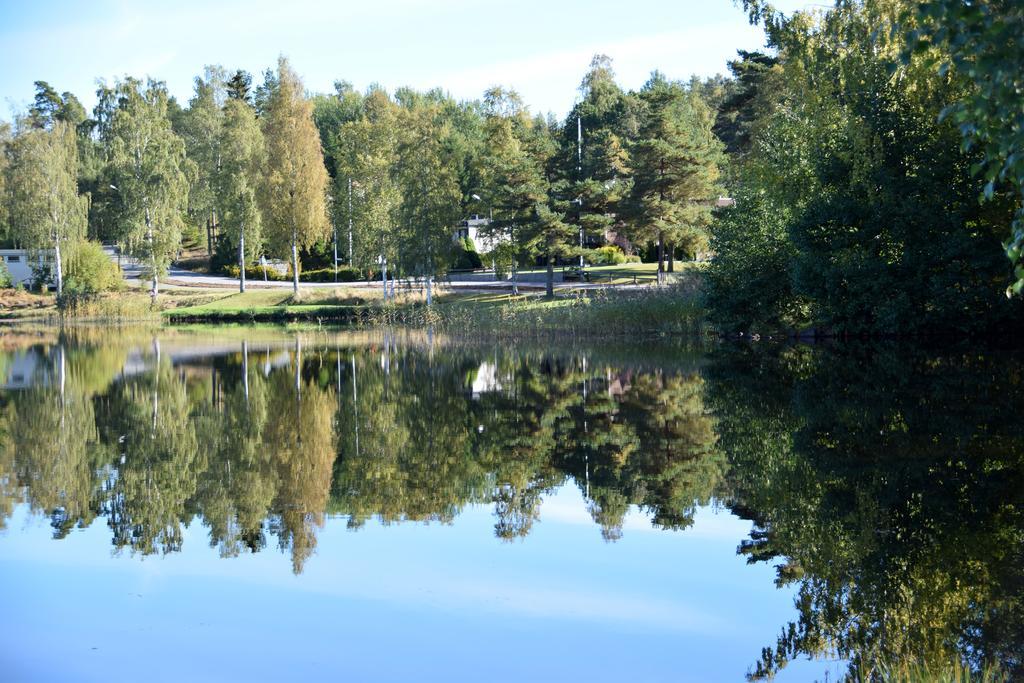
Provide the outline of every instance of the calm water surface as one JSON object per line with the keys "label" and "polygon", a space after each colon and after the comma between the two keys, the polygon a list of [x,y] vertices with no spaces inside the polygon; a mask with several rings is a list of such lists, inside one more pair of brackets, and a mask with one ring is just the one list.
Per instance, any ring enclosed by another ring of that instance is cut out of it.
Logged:
{"label": "calm water surface", "polygon": [[350,336],[247,330],[140,331],[131,329],[8,331],[0,341],[0,679],[13,681],[436,680],[738,681],[776,676],[781,681],[839,680],[868,661],[993,661],[1024,676],[1024,452],[1019,418],[1024,404],[1024,365],[1018,353],[865,346],[686,349],[660,346],[459,346],[417,334]]}

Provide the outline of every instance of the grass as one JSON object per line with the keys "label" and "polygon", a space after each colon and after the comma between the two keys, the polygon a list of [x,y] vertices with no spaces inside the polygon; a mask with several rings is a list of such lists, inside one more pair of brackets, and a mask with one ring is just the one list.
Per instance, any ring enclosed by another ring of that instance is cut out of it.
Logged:
{"label": "grass", "polygon": [[[426,307],[421,290],[399,291],[397,302],[383,302],[380,288],[348,287],[303,289],[296,295],[286,288],[253,288],[243,294],[227,289],[170,286],[163,288],[154,308],[146,291],[136,290],[106,294],[76,303],[74,310],[58,312],[54,296],[0,291],[0,319],[41,321],[66,320],[115,322],[129,321],[162,322],[178,325],[196,323],[281,323],[344,324],[359,328],[381,326],[432,327],[451,336],[518,337],[570,334],[582,336],[695,335],[705,331],[699,293],[699,277],[695,269],[679,269],[673,283],[663,288],[557,290],[557,296],[549,299],[536,290],[518,295],[492,291],[438,290],[434,306]],[[626,264],[591,269],[625,278],[633,271],[650,274],[656,271],[654,264]]]}

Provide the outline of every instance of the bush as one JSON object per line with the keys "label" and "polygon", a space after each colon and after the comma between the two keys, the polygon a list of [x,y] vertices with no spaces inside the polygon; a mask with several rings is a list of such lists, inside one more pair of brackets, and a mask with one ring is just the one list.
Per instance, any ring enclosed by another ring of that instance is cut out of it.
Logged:
{"label": "bush", "polygon": [[[335,282],[335,270],[331,267],[314,270],[304,271],[300,273],[300,281],[311,282]],[[337,282],[352,282],[362,280],[362,273],[358,270],[349,266],[339,266],[337,272]]]}
{"label": "bush", "polygon": [[[258,266],[247,266],[246,271],[247,280],[260,281],[264,280],[264,270],[266,273],[266,279],[270,281],[291,281],[291,274],[282,274],[270,267]],[[335,282],[334,268],[324,268],[315,270],[301,271],[300,276],[300,281],[307,282]],[[337,282],[350,282],[362,280],[362,273],[358,270],[349,266],[339,266]],[[226,275],[233,278],[239,277],[239,269],[237,265],[223,267],[222,272]]]}
{"label": "bush", "polygon": [[475,249],[474,243],[468,238],[462,238],[453,250],[453,257],[451,263],[452,270],[473,270],[482,268],[482,261],[480,256]]}
{"label": "bush", "polygon": [[[264,275],[266,275],[266,280],[273,281],[286,281],[290,279],[287,274],[282,274],[272,267],[259,265],[260,266],[247,266],[245,271],[247,280],[264,280]],[[239,278],[239,267],[236,265],[227,265],[222,268],[221,272],[230,277],[235,278]]]}
{"label": "bush", "polygon": [[4,262],[0,259],[0,289],[13,288],[13,280]]}
{"label": "bush", "polygon": [[635,254],[625,255],[625,263],[642,263],[642,260],[640,256]]}
{"label": "bush", "polygon": [[618,246],[608,245],[595,249],[590,249],[584,250],[584,260],[592,265],[619,265],[627,262],[627,258]]}
{"label": "bush", "polygon": [[122,273],[117,265],[103,249],[99,243],[91,241],[85,241],[74,251],[68,261],[64,286],[66,290],[87,294],[119,290],[123,285]]}

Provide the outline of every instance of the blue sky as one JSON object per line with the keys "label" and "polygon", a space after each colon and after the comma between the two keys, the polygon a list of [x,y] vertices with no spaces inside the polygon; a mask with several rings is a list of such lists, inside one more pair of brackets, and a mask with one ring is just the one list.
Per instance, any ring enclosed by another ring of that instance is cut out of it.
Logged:
{"label": "blue sky", "polygon": [[[419,88],[440,86],[462,100],[476,98],[491,84],[515,87],[534,111],[564,113],[572,106],[577,87],[593,53],[611,55],[621,83],[628,88],[639,87],[656,67],[674,79],[722,72],[737,48],[756,49],[764,43],[763,30],[748,25],[744,13],[730,0],[519,0],[515,2],[467,0],[376,0],[321,2],[314,0],[181,0],[174,2],[0,0],[0,118],[8,119],[31,101],[34,80],[46,80],[59,91],[72,90],[88,108],[93,105],[96,80],[128,75],[156,77],[167,82],[170,91],[184,103],[190,95],[193,79],[207,63],[259,73],[285,53],[312,91],[331,91],[333,81],[344,78],[360,89],[376,81],[390,89],[407,84]],[[808,5],[804,2],[781,0],[774,4],[787,11]]]}

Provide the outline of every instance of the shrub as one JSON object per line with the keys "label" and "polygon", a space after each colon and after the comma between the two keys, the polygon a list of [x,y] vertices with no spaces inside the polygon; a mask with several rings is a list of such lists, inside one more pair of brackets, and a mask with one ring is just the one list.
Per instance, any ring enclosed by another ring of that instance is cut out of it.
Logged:
{"label": "shrub", "polygon": [[85,241],[73,252],[67,264],[65,284],[65,289],[86,294],[92,294],[101,292],[118,290],[124,285],[120,269],[104,250],[99,243],[91,241]]}
{"label": "shrub", "polygon": [[[300,272],[300,281],[311,282],[335,282],[335,272],[333,267],[314,270],[304,271]],[[337,282],[352,282],[362,280],[362,275],[360,271],[349,266],[339,266],[337,272]]]}
{"label": "shrub", "polygon": [[[260,265],[256,266],[246,266],[246,279],[263,281],[266,274],[266,279],[270,281],[286,281],[290,279],[288,275],[279,273],[275,268]],[[221,272],[230,277],[235,278],[239,278],[239,267],[236,265],[227,265],[222,268]]]}
{"label": "shrub", "polygon": [[468,238],[462,238],[453,250],[452,267],[453,270],[472,270],[482,268],[482,260],[476,250],[473,242]]}
{"label": "shrub", "polygon": [[627,262],[627,258],[618,246],[608,245],[593,249],[584,250],[584,260],[593,265],[619,265]]}
{"label": "shrub", "polygon": [[0,289],[13,288],[13,280],[4,262],[0,259]]}

